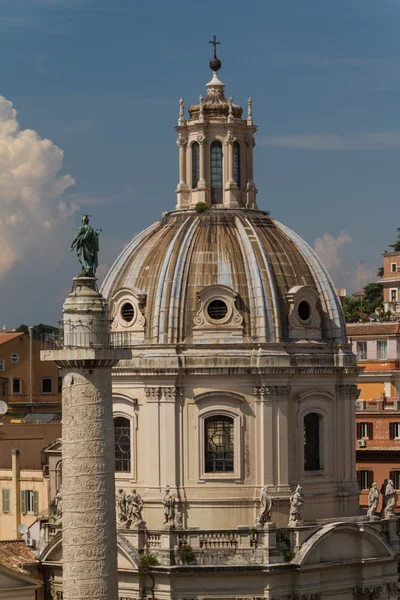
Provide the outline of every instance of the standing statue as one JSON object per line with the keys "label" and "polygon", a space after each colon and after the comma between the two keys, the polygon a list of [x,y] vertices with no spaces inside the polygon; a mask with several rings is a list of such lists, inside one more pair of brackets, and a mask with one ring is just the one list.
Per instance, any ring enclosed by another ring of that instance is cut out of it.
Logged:
{"label": "standing statue", "polygon": [[266,523],[271,523],[272,507],[272,500],[271,496],[267,493],[267,487],[263,487],[260,497],[261,506],[261,510],[259,514],[256,518],[255,523],[256,527],[262,527]]}
{"label": "standing statue", "polygon": [[99,236],[99,232],[102,230],[94,230],[89,223],[89,215],[83,215],[81,219],[81,225],[75,237],[71,243],[71,251],[76,248],[79,262],[81,263],[82,267],[81,276],[94,277],[98,266]]}
{"label": "standing statue", "polygon": [[60,525],[62,521],[62,485],[60,485],[60,486],[56,492],[55,497],[55,503],[56,511],[54,516],[55,522],[56,525]]}
{"label": "standing statue", "polygon": [[385,519],[389,519],[395,516],[395,511],[397,503],[398,497],[397,493],[394,487],[392,480],[389,480],[387,484],[385,492],[386,500],[386,504],[384,516]]}
{"label": "standing statue", "polygon": [[175,507],[176,499],[175,495],[171,492],[169,484],[165,488],[163,497],[162,502],[164,509],[164,524],[171,525],[169,526],[174,526],[175,518]]}
{"label": "standing statue", "polygon": [[121,525],[127,522],[128,518],[127,513],[126,492],[121,488],[120,488],[116,497],[116,504],[118,519],[118,524]]}
{"label": "standing statue", "polygon": [[179,511],[176,512],[175,523],[175,528],[179,530],[182,530],[183,528],[183,514]]}
{"label": "standing statue", "polygon": [[126,498],[126,510],[128,523],[136,525],[143,523],[142,512],[144,504],[142,499],[140,495],[139,495],[134,488],[131,493]]}
{"label": "standing statue", "polygon": [[288,527],[294,527],[299,526],[303,524],[302,515],[302,507],[304,503],[304,498],[302,494],[302,488],[299,484],[295,491],[290,498],[290,516],[289,518]]}
{"label": "standing statue", "polygon": [[378,507],[379,501],[379,497],[380,493],[378,489],[377,488],[377,484],[373,482],[372,486],[369,491],[368,500],[368,510],[367,515],[370,519],[374,519],[376,516],[376,511]]}
{"label": "standing statue", "polygon": [[386,487],[388,483],[388,479],[385,478],[382,484],[380,491],[382,498],[381,518],[385,517],[384,516],[386,505],[387,500],[386,497]]}

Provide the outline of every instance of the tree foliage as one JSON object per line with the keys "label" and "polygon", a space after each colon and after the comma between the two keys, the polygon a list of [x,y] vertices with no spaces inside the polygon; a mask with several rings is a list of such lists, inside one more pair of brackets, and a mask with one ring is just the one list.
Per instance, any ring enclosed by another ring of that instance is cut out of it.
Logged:
{"label": "tree foliage", "polygon": [[398,236],[398,238],[394,245],[392,244],[388,246],[394,249],[393,250],[396,252],[399,252],[400,250],[400,228],[397,228]]}
{"label": "tree foliage", "polygon": [[363,288],[364,296],[362,297],[347,296],[343,299],[342,304],[344,314],[347,322],[368,321],[370,316],[383,317],[383,285],[379,283],[370,283]]}
{"label": "tree foliage", "polygon": [[[35,339],[41,339],[46,334],[53,334],[51,333],[57,334],[59,333],[59,329],[53,326],[40,323],[40,324],[36,325],[32,327],[32,337]],[[21,332],[29,334],[29,329],[27,325],[21,324],[16,330],[16,332]]]}

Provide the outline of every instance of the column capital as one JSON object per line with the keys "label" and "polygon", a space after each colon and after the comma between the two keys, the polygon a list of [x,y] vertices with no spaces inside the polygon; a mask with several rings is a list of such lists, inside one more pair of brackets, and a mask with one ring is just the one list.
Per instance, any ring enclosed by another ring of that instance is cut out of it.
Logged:
{"label": "column capital", "polygon": [[176,145],[177,144],[179,148],[182,148],[187,145],[187,141],[181,133],[180,132],[176,141]]}

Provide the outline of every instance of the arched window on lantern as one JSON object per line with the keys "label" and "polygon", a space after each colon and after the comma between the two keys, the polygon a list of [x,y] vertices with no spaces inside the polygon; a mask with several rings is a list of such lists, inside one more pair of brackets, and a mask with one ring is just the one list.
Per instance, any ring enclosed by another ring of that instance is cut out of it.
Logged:
{"label": "arched window on lantern", "polygon": [[220,141],[215,141],[211,143],[210,154],[211,183],[211,204],[222,204],[223,175],[223,171],[222,160],[223,156],[222,149],[222,145]]}
{"label": "arched window on lantern", "polygon": [[196,142],[194,142],[191,147],[192,155],[192,189],[196,189],[198,185],[199,177],[200,179],[199,164],[199,144]]}
{"label": "arched window on lantern", "polygon": [[223,415],[214,415],[205,419],[204,426],[204,439],[205,457],[204,464],[206,473],[234,472],[234,422],[233,418]]}
{"label": "arched window on lantern", "polygon": [[131,472],[131,425],[130,420],[124,417],[118,417],[114,419],[115,447],[115,472]]}
{"label": "arched window on lantern", "polygon": [[238,188],[240,188],[240,146],[238,142],[233,143],[233,179],[237,185]]}
{"label": "arched window on lantern", "polygon": [[308,413],[304,418],[304,471],[314,471],[319,470],[322,468],[320,452],[320,433],[322,417],[315,413]]}

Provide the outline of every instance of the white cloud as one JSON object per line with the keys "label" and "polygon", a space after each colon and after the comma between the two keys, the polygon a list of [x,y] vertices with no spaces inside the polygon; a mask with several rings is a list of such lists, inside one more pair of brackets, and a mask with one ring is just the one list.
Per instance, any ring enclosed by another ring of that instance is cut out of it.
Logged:
{"label": "white cloud", "polygon": [[344,134],[342,135],[332,133],[310,134],[295,135],[269,136],[261,138],[260,145],[288,149],[321,150],[396,150],[400,149],[400,132],[396,131],[376,131],[374,132],[365,132]]}
{"label": "white cloud", "polygon": [[64,191],[76,182],[70,175],[58,175],[63,163],[63,151],[48,139],[41,139],[35,131],[29,129],[21,130],[17,120],[17,114],[10,101],[0,95],[0,280],[4,277],[17,262],[23,260],[25,256],[37,247],[46,244],[46,239],[52,239],[64,222],[78,207],[66,203],[61,197]]}
{"label": "white cloud", "polygon": [[342,231],[336,238],[327,232],[321,237],[316,238],[314,245],[314,248],[317,254],[327,269],[330,274],[334,277],[335,273],[342,263],[343,257],[343,248],[348,244],[352,243],[352,238],[348,232]]}

